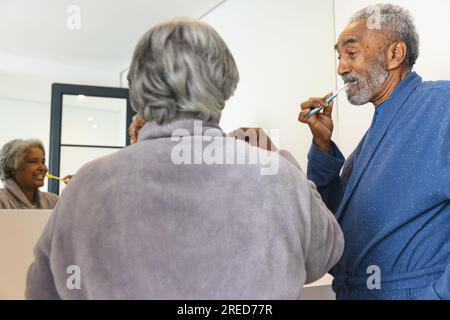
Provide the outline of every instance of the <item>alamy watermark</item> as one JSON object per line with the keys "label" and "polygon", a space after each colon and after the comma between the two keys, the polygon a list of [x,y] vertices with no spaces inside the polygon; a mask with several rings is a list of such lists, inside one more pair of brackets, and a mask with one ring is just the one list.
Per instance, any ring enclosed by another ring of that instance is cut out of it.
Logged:
{"label": "alamy watermark", "polygon": [[379,266],[375,265],[372,265],[367,268],[366,273],[370,275],[367,280],[366,284],[368,289],[371,290],[380,290],[381,288],[381,270]]}
{"label": "alamy watermark", "polygon": [[[274,175],[278,173],[279,167],[279,153],[266,151],[272,143],[262,129],[250,129],[234,132],[235,141],[217,134],[217,129],[209,128],[204,130],[202,121],[195,121],[193,135],[186,129],[181,128],[174,130],[171,137],[171,141],[176,143],[172,149],[171,154],[171,160],[173,164],[178,165],[253,165],[259,165],[261,175]],[[279,130],[271,130],[270,135],[276,145],[279,139]]]}
{"label": "alamy watermark", "polygon": [[376,6],[367,10],[369,10],[370,17],[367,20],[367,28],[370,30],[376,29],[379,30],[381,29],[381,19],[382,15],[381,14],[381,9],[378,7]]}
{"label": "alamy watermark", "polygon": [[67,267],[66,272],[66,273],[70,275],[67,279],[66,282],[66,286],[68,290],[81,290],[81,270],[79,266],[77,265],[71,265]]}
{"label": "alamy watermark", "polygon": [[80,30],[81,28],[81,8],[77,5],[69,5],[71,6],[67,7],[66,11],[68,15],[66,22],[67,28],[70,30]]}

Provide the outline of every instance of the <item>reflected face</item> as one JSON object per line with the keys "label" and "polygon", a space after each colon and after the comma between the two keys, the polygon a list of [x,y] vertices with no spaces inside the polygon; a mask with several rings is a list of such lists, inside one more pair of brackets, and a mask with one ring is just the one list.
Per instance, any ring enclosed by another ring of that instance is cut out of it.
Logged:
{"label": "reflected face", "polygon": [[145,122],[143,119],[139,118],[136,118],[130,125],[128,131],[130,138],[131,145],[137,143],[138,136],[140,132],[140,131],[145,124]]}
{"label": "reflected face", "polygon": [[347,96],[349,101],[355,105],[362,105],[372,101],[388,78],[389,74],[386,62],[386,38],[380,30],[372,30],[368,29],[365,21],[361,21],[349,25],[342,33],[335,48],[339,55],[339,65],[338,72],[342,77],[345,83],[355,82],[347,88]]}
{"label": "reflected face", "polygon": [[45,155],[43,151],[39,148],[31,148],[27,153],[23,159],[20,165],[15,174],[14,179],[19,186],[23,189],[37,189],[43,186],[46,174],[48,172],[48,168],[45,164]]}

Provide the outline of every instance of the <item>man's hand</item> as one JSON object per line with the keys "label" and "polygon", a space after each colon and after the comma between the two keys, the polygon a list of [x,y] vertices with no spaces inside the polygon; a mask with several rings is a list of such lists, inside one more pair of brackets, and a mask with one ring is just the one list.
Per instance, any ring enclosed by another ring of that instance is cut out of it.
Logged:
{"label": "man's hand", "polygon": [[[311,98],[301,104],[301,111],[298,119],[300,122],[308,124],[313,136],[314,143],[318,146],[319,149],[325,152],[329,152],[331,148],[331,139],[333,131],[334,126],[333,125],[332,115],[333,101],[329,104],[326,103],[326,99],[332,95],[332,93],[330,93],[323,98]],[[317,107],[321,107],[319,106],[324,106],[323,113],[319,113],[307,119],[305,116],[311,111]]]}
{"label": "man's hand", "polygon": [[277,152],[278,150],[277,148],[266,134],[261,128],[240,128],[228,134],[228,136],[245,141],[251,145],[270,151]]}

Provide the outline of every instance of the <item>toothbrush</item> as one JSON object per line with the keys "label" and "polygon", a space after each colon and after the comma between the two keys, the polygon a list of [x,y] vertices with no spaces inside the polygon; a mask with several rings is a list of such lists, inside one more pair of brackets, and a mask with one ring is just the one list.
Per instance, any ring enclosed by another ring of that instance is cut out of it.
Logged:
{"label": "toothbrush", "polygon": [[63,178],[57,177],[49,173],[48,174],[47,172],[46,177],[50,179],[55,179],[60,181],[65,182]]}
{"label": "toothbrush", "polygon": [[[326,100],[326,102],[327,104],[334,100],[339,94],[341,92],[350,85],[354,83],[355,82],[349,82],[346,84],[338,90],[331,96]],[[325,107],[321,106],[316,108],[307,114],[305,117],[307,119],[315,115],[319,112]]]}

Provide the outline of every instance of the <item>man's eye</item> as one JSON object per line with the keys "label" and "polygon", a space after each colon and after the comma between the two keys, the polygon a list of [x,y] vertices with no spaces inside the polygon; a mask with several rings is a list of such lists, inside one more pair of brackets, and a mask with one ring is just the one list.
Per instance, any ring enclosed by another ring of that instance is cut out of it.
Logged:
{"label": "man's eye", "polygon": [[356,52],[349,52],[347,53],[349,57],[354,57],[352,56],[356,55]]}

